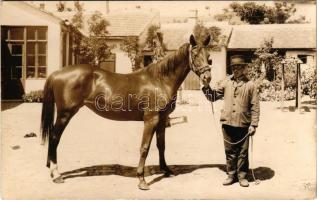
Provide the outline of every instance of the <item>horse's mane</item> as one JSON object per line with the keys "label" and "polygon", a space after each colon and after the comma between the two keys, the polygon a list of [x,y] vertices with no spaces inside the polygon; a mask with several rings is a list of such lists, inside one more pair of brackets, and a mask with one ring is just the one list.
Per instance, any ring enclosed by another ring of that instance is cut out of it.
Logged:
{"label": "horse's mane", "polygon": [[188,50],[189,44],[187,43],[185,43],[175,52],[169,55],[158,62],[156,63],[152,63],[143,69],[141,69],[147,71],[150,73],[154,76],[157,77],[162,77],[166,76],[170,73],[175,71],[175,68],[180,64],[178,63],[183,62],[184,58],[188,57]]}

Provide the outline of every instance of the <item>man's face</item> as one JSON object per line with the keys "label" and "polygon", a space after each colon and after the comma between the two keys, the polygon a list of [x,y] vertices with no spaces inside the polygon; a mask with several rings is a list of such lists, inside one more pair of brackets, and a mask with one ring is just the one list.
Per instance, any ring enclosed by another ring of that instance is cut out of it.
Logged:
{"label": "man's face", "polygon": [[237,78],[241,77],[244,73],[245,66],[243,65],[233,65],[232,67],[232,71],[235,78]]}

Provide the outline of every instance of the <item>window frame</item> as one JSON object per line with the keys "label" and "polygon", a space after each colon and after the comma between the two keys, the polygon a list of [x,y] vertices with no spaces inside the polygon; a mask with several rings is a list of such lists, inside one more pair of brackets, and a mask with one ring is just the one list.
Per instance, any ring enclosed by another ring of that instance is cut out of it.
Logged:
{"label": "window frame", "polygon": [[[47,72],[48,64],[47,66],[48,56],[48,26],[1,26],[1,28],[5,28],[7,32],[7,35],[5,39],[6,44],[10,44],[11,45],[17,43],[23,43],[22,58],[22,77],[20,78],[27,80],[41,80],[46,79],[48,75]],[[11,39],[11,33],[13,28],[22,28],[23,30],[23,39]],[[34,66],[29,66],[27,62],[28,55],[29,56],[34,56],[35,61]],[[27,77],[27,69],[29,68],[34,68],[35,72],[34,77]],[[30,39],[28,39],[28,35],[27,34],[29,29],[35,29],[34,38]],[[30,43],[34,43],[34,53],[29,54],[27,50],[29,50],[27,48]],[[46,44],[45,45],[45,52],[41,54],[39,52],[39,45],[42,43]],[[45,65],[40,66],[39,63],[39,57],[44,55],[45,59]],[[45,77],[39,77],[39,69],[45,68]],[[39,30],[43,30],[46,32],[42,35],[45,35],[45,39],[39,39]]]}

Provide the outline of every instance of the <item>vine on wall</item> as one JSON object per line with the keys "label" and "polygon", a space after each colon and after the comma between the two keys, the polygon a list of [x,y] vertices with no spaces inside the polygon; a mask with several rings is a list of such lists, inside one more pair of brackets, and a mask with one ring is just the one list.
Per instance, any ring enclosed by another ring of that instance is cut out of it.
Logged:
{"label": "vine on wall", "polygon": [[121,46],[121,49],[125,52],[126,52],[132,64],[132,69],[133,71],[137,70],[141,68],[142,58],[142,50],[146,49],[153,52],[152,60],[153,64],[164,58],[165,54],[165,49],[166,49],[163,43],[163,36],[159,31],[159,27],[154,25],[151,25],[148,30],[146,39],[145,44],[139,44],[139,41],[137,37],[133,37],[131,36],[126,38],[123,42]]}

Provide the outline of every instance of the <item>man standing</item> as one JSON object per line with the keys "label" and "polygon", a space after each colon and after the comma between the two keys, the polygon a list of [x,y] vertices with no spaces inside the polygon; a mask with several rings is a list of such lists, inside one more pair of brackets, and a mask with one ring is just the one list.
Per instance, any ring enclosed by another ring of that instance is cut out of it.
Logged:
{"label": "man standing", "polygon": [[246,64],[244,59],[241,55],[231,56],[231,61],[230,65],[233,73],[233,75],[223,81],[220,87],[211,89],[209,85],[205,85],[202,89],[208,100],[212,102],[224,97],[224,107],[221,111],[220,121],[222,125],[222,129],[224,140],[224,144],[226,157],[227,171],[228,176],[222,185],[230,185],[237,181],[237,178],[241,187],[246,187],[250,186],[246,177],[249,167],[248,151],[249,143],[249,139],[248,135],[254,135],[258,126],[260,110],[258,94],[255,84],[246,77],[245,73]]}

